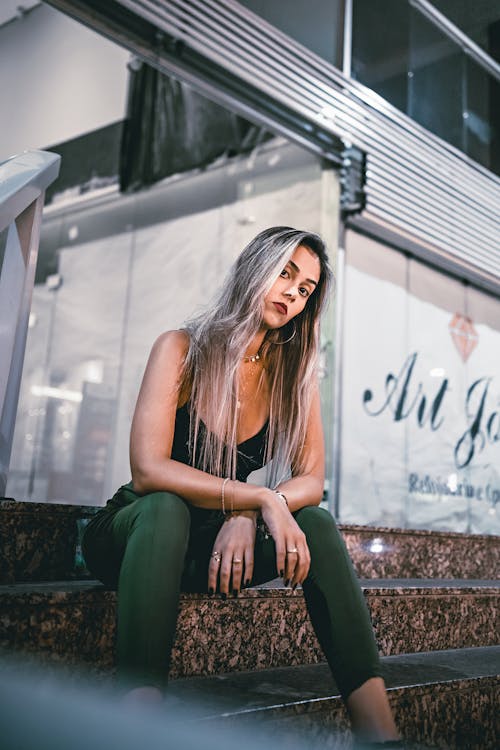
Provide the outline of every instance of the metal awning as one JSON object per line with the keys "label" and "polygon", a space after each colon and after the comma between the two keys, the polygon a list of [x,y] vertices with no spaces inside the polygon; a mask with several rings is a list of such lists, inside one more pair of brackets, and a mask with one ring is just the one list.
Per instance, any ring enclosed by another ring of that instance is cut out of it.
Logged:
{"label": "metal awning", "polygon": [[344,151],[351,146],[366,153],[366,206],[358,215],[349,217],[349,224],[406,248],[416,255],[498,294],[500,287],[500,179],[393,107],[374,92],[342,74],[339,70],[233,0],[114,0],[102,3],[97,0],[48,0],[52,5],[109,37],[159,69],[187,81],[209,97],[315,151],[339,165]]}

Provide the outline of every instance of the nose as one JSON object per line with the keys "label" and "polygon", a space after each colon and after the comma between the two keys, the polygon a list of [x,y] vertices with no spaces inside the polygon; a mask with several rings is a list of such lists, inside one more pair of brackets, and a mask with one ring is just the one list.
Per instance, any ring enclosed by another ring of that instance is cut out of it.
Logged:
{"label": "nose", "polygon": [[295,284],[293,284],[284,291],[284,294],[288,297],[295,298],[298,294],[298,290]]}

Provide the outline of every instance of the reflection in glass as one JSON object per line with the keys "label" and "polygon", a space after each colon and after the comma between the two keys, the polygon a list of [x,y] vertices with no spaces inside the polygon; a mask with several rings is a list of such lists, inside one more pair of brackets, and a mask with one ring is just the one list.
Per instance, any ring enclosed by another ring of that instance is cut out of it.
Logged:
{"label": "reflection in glass", "polygon": [[500,15],[498,3],[492,0],[439,0],[432,0],[432,6],[442,13],[477,45],[493,58],[500,62],[500,56],[498,46],[495,47],[494,40],[495,35],[497,39],[500,29]]}
{"label": "reflection in glass", "polygon": [[[420,124],[495,173],[500,173],[500,83],[464,50],[406,0],[353,0],[352,61],[352,77],[369,87]],[[500,21],[484,16],[481,34],[482,45],[493,58],[500,56]],[[461,7],[459,15],[466,23],[461,26],[468,32],[474,27],[475,11]],[[446,15],[453,10],[453,3],[443,2],[439,7]]]}
{"label": "reflection in glass", "polygon": [[466,111],[464,115],[464,143],[466,153],[477,161],[493,171],[498,172],[500,167],[500,153],[498,149],[500,110],[500,85],[498,81],[488,74],[471,58],[466,58],[465,62],[466,78]]}
{"label": "reflection in glass", "polygon": [[416,10],[412,8],[410,28],[410,57],[408,114],[426,128],[458,148],[464,151],[463,126],[463,115],[465,108],[463,85],[464,77],[464,56],[459,47],[434,26]]}
{"label": "reflection in glass", "polygon": [[352,59],[352,77],[371,88],[400,110],[406,113],[407,107],[408,42],[409,36],[409,8],[407,3],[400,0],[355,0],[353,4]]}

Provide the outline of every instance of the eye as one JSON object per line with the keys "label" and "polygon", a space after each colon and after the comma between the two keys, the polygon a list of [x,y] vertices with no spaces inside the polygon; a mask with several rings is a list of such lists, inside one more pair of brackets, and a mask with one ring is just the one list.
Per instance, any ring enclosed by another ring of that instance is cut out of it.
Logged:
{"label": "eye", "polygon": [[308,297],[310,293],[308,289],[303,287],[300,287],[299,290],[299,294],[302,296],[307,298]]}
{"label": "eye", "polygon": [[280,274],[280,277],[285,278],[289,278],[289,273],[287,269],[286,268],[282,270]]}

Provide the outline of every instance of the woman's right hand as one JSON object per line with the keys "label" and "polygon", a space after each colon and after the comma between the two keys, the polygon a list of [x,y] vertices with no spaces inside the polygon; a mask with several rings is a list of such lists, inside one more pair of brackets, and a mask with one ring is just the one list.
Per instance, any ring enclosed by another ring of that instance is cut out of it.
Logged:
{"label": "woman's right hand", "polygon": [[275,542],[276,552],[276,564],[279,575],[283,577],[285,585],[291,584],[293,588],[304,581],[307,576],[310,565],[310,554],[305,535],[298,525],[285,502],[272,490],[266,490],[262,500],[261,509],[262,518]]}

